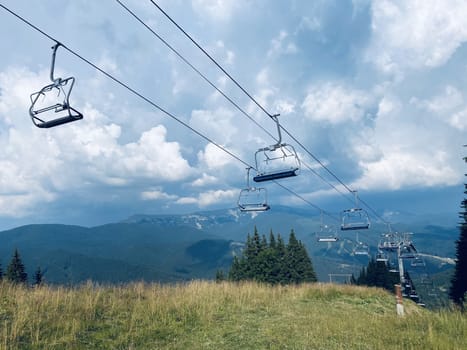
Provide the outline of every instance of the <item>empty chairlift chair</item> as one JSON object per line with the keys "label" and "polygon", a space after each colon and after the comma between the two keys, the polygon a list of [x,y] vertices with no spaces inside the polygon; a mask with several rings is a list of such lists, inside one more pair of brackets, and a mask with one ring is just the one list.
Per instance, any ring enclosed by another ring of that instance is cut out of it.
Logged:
{"label": "empty chairlift chair", "polygon": [[316,236],[317,242],[328,243],[338,242],[339,238],[335,229],[325,224],[324,223],[323,217],[323,213],[321,210],[320,219],[320,228],[319,232],[316,233]]}
{"label": "empty chairlift chair", "polygon": [[356,238],[356,242],[353,249],[353,254],[359,256],[363,256],[361,255],[368,256],[369,256],[370,252],[369,245],[359,240],[358,233],[357,231]]}
{"label": "empty chairlift chair", "polygon": [[240,211],[245,212],[259,212],[268,210],[271,208],[267,202],[267,192],[265,188],[250,187],[249,182],[249,173],[251,168],[247,168],[247,187],[241,190],[239,196],[237,204]]}
{"label": "empty chairlift chair", "polygon": [[49,128],[82,119],[83,115],[71,106],[69,101],[70,95],[74,85],[75,80],[74,76],[63,79],[54,77],[54,72],[56,53],[58,48],[61,44],[57,43],[51,48],[53,49],[50,76],[52,83],[43,87],[41,90],[30,95],[31,103],[29,110],[30,117],[35,125],[40,128]]}
{"label": "empty chairlift chair", "polygon": [[355,201],[356,205],[355,208],[348,209],[341,212],[341,230],[355,230],[368,229],[370,226],[370,222],[369,217],[366,211],[358,207],[358,199],[357,192],[353,191],[355,197]]}
{"label": "empty chairlift chair", "polygon": [[278,114],[271,117],[276,122],[279,138],[276,144],[260,149],[255,153],[255,158],[257,174],[253,179],[256,182],[270,181],[295,176],[297,176],[300,169],[300,160],[293,146],[282,142],[280,126],[278,119]]}

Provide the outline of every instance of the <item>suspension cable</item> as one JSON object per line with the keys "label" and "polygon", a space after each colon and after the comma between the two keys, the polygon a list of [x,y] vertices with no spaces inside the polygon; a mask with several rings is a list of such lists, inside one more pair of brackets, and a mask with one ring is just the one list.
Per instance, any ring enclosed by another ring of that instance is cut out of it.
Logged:
{"label": "suspension cable", "polygon": [[[226,153],[246,166],[256,170],[256,168],[252,166],[238,156],[192,127],[156,103],[122,81],[98,66],[61,42],[27,20],[4,5],[0,3],[0,7],[2,8],[28,26],[46,37],[50,40],[60,44],[67,51],[116,83],[133,94],[146,102],[164,114],[173,119],[194,133],[207,141]],[[328,216],[338,221],[335,217],[307,200],[285,186],[276,181],[272,181],[281,187],[302,200],[306,203],[319,210],[324,212]]]}
{"label": "suspension cable", "polygon": [[[172,23],[200,50],[234,83],[250,100],[254,103],[268,116],[272,119],[274,119],[274,114],[269,113],[242,85],[217,62],[200,44],[179,25],[176,21],[153,0],[149,1]],[[280,128],[288,135],[308,154],[323,168],[347,190],[352,195],[354,191],[347,185],[332,171],[299,141],[284,127],[280,124]],[[365,206],[371,210],[374,215],[384,223],[387,223],[381,216],[377,214],[375,210],[368,205],[367,203],[362,201]],[[336,191],[337,189],[335,186],[325,181],[333,187]]]}

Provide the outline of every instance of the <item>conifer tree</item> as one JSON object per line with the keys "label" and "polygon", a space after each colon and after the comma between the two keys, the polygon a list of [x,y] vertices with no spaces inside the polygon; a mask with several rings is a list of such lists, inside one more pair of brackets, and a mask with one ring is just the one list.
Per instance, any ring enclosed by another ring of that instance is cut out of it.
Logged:
{"label": "conifer tree", "polygon": [[0,265],[0,282],[2,280],[3,276],[3,272],[1,264]]}
{"label": "conifer tree", "polygon": [[362,268],[359,276],[356,280],[356,284],[366,286],[383,288],[393,292],[394,286],[398,280],[398,275],[392,274],[390,273],[388,265],[384,262],[378,261],[372,258],[369,262],[366,268]]}
{"label": "conifer tree", "polygon": [[218,283],[224,281],[226,279],[225,276],[224,271],[222,270],[217,270],[216,272],[215,281]]}
{"label": "conifer tree", "polygon": [[233,260],[228,276],[229,280],[234,281],[238,281],[246,279],[243,268],[241,260],[236,256],[234,256]]}
{"label": "conifer tree", "polygon": [[15,249],[12,259],[6,270],[6,279],[14,283],[26,283],[27,281],[27,273],[25,272],[25,268],[22,262],[21,258],[17,249]]}
{"label": "conifer tree", "polygon": [[[449,294],[450,299],[456,304],[462,308],[464,308],[467,296],[467,198],[464,198],[461,204],[462,211],[460,213],[461,222],[460,225],[460,234],[459,238],[456,242],[456,262],[454,274],[451,280],[451,284]],[[467,194],[467,182],[464,186],[464,194]],[[464,160],[467,164],[467,157],[464,157]]]}
{"label": "conifer tree", "polygon": [[34,284],[35,286],[39,286],[42,285],[43,281],[43,273],[40,267],[38,267],[35,272],[34,275]]}

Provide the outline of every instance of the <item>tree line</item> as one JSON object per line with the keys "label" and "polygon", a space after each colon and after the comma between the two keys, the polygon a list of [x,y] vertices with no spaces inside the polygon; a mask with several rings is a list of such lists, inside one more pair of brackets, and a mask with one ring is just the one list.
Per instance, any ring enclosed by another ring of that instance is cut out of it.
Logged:
{"label": "tree line", "polygon": [[[15,249],[12,257],[10,262],[7,267],[4,274],[1,264],[0,265],[0,281],[4,279],[14,284],[28,284],[28,275],[25,268],[20,255],[18,249]],[[43,284],[43,273],[39,267],[35,270],[33,281],[33,285],[37,286]]]}
{"label": "tree line", "polygon": [[297,239],[293,230],[291,231],[287,245],[278,233],[277,238],[271,230],[268,240],[265,235],[260,236],[255,226],[253,235],[248,234],[244,250],[241,257],[235,256],[227,276],[221,271],[217,271],[216,280],[221,280],[226,279],[233,281],[252,280],[272,284],[296,284],[306,282],[316,282],[317,278],[310,258],[303,243]]}

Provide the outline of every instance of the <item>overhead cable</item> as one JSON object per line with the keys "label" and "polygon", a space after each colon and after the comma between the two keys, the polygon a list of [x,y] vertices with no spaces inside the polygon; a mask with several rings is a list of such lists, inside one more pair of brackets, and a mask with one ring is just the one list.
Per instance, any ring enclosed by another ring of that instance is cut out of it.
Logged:
{"label": "overhead cable", "polygon": [[[156,103],[122,81],[98,66],[75,51],[71,49],[61,42],[13,11],[4,5],[0,3],[0,7],[24,23],[50,40],[60,44],[64,49],[96,70],[141,99],[190,130],[191,131],[226,153],[246,166],[256,170],[256,168],[249,164],[238,156],[192,127]],[[336,220],[333,216],[294,192],[278,182],[274,181],[278,185],[296,196],[315,208],[323,212],[328,216]]]}

